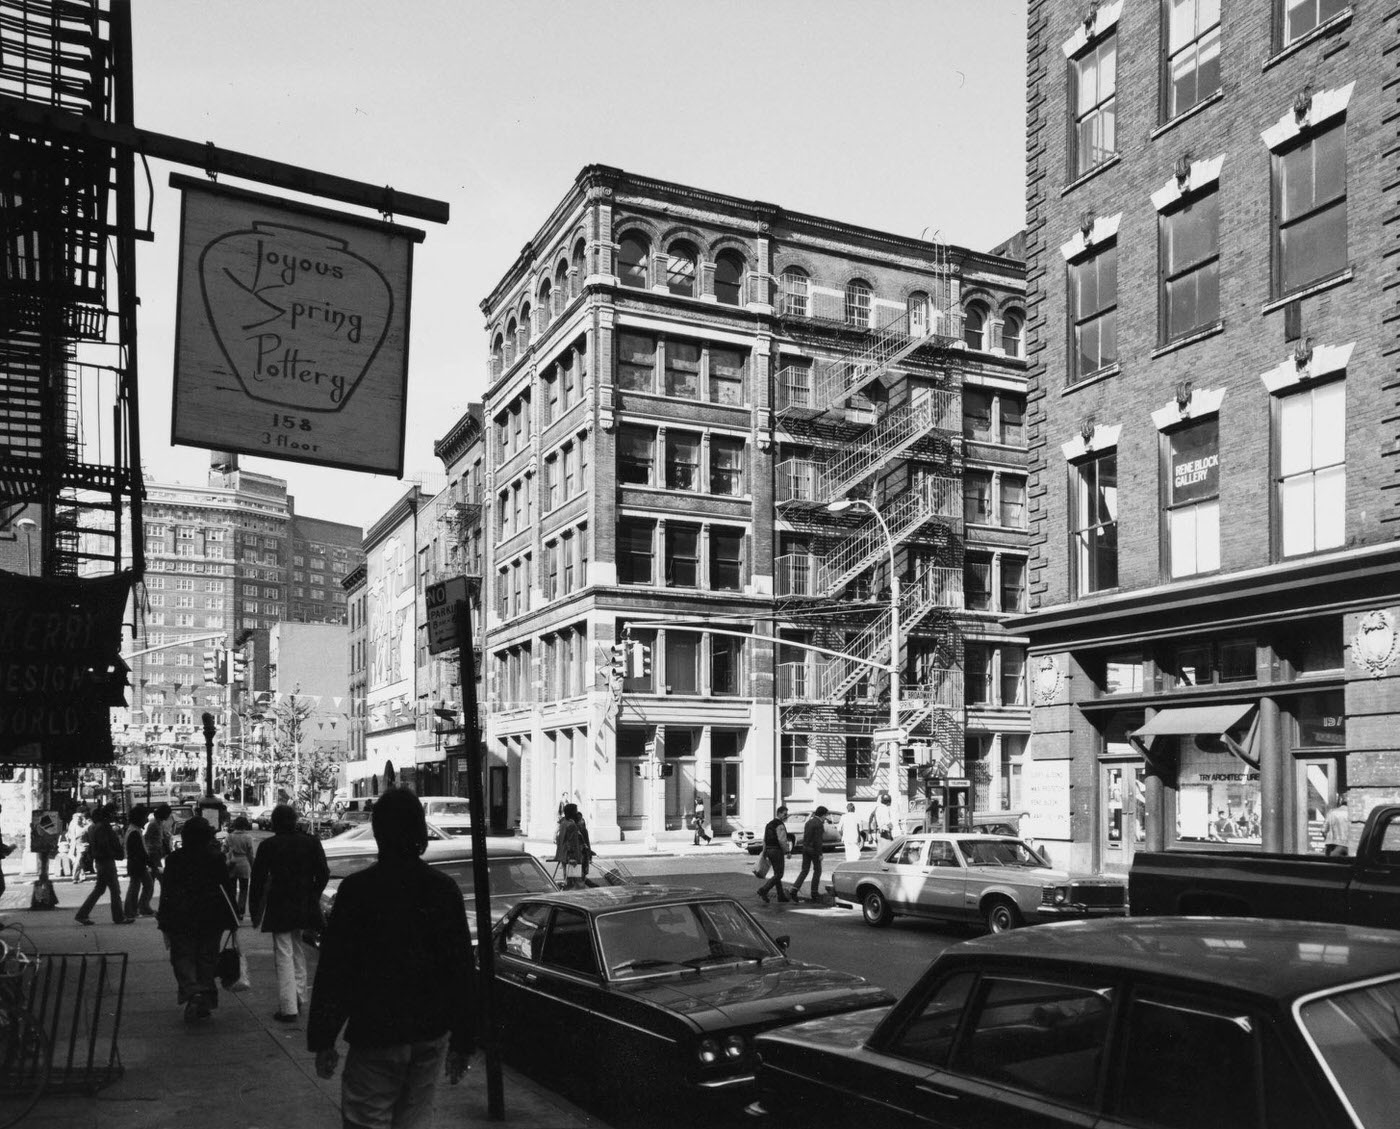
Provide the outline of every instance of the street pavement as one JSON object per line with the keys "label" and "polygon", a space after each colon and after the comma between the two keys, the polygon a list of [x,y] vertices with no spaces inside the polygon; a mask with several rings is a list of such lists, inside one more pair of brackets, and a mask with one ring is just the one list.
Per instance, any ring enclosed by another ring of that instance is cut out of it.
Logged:
{"label": "street pavement", "polygon": [[[116,1041],[122,1075],[95,1093],[47,1093],[22,1124],[27,1129],[255,1129],[292,1126],[302,1129],[340,1129],[340,1073],[323,1082],[314,1071],[314,1057],[306,1051],[304,1022],[284,1025],[271,1018],[277,1009],[270,937],[245,927],[239,937],[250,964],[251,989],[241,993],[220,991],[220,1005],[212,1018],[188,1026],[176,1001],[176,987],[164,945],[152,917],[127,925],[113,925],[108,904],[98,904],[90,928],[75,923],[74,913],[93,886],[56,881],[59,906],[49,911],[30,910],[30,882],[6,861],[7,892],[0,898],[0,921],[22,925],[42,953],[126,953],[128,964]],[[504,1067],[504,1122],[489,1120],[483,1057],[477,1054],[465,1079],[455,1087],[439,1082],[433,1126],[499,1125],[567,1129],[603,1126],[599,1120],[511,1068]],[[0,1121],[6,1109],[0,1098]]]}

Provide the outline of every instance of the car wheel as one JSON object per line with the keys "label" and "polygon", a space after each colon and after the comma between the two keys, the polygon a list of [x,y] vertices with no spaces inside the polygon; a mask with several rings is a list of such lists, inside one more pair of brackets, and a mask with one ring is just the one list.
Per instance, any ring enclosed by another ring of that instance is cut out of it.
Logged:
{"label": "car wheel", "polygon": [[1022,915],[1017,907],[1005,899],[997,898],[989,902],[984,911],[984,920],[990,933],[1002,933],[1018,927],[1023,923]]}
{"label": "car wheel", "polygon": [[877,889],[871,888],[863,892],[861,900],[862,911],[865,922],[870,926],[878,928],[886,926],[892,921],[893,913],[888,902],[882,893]]}

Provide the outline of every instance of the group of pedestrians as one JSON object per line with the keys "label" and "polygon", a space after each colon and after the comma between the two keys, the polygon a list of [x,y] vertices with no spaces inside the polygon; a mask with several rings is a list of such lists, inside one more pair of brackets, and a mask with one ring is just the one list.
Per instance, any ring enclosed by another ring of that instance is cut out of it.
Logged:
{"label": "group of pedestrians", "polygon": [[[817,806],[804,824],[796,847],[801,856],[802,864],[795,882],[785,892],[783,884],[787,857],[793,852],[794,847],[786,825],[788,808],[781,805],[764,828],[759,875],[766,868],[771,870],[771,876],[756,892],[765,905],[770,902],[770,893],[775,892],[779,901],[797,903],[803,900],[801,890],[810,873],[809,900],[817,904],[826,900],[819,890],[823,868],[824,831],[828,808]],[[858,861],[867,839],[892,839],[893,820],[890,797],[883,793],[870,816],[868,826],[863,826],[852,803],[848,803],[837,828],[846,861]]]}
{"label": "group of pedestrians", "polygon": [[[113,805],[100,805],[85,820],[81,812],[75,814],[69,828],[70,836],[76,827],[79,838],[70,840],[77,851],[73,881],[82,881],[82,867],[90,860],[95,884],[75,915],[76,922],[85,926],[94,925],[91,914],[105,895],[109,898],[112,919],[115,924],[133,924],[139,916],[153,916],[152,902],[156,881],[162,877],[165,859],[170,855],[173,844],[171,825],[172,810],[168,804],[161,804],[152,809],[138,803],[130,810],[123,834],[112,825],[117,816]],[[124,859],[127,865],[127,891],[123,898],[118,871],[118,862]]]}

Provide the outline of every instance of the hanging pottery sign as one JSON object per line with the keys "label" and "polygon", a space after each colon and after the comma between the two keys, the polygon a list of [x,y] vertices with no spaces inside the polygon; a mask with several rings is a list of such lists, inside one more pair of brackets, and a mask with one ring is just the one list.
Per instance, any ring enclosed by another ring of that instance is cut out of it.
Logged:
{"label": "hanging pottery sign", "polygon": [[412,248],[423,232],[176,175],[170,182],[183,191],[178,289],[172,443],[276,459],[401,476],[403,470]]}

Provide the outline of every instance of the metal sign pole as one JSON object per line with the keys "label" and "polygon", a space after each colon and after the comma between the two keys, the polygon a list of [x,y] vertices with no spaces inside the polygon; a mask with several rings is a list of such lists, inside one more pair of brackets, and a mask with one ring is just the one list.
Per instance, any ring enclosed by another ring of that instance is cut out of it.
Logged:
{"label": "metal sign pole", "polygon": [[463,599],[456,602],[455,613],[459,651],[468,775],[468,795],[471,823],[479,989],[478,994],[481,1037],[487,1080],[488,1116],[496,1122],[505,1118],[501,1061],[495,1021],[494,988],[494,958],[488,864],[486,850],[486,814],[483,783],[484,771],[479,724],[469,603]]}

